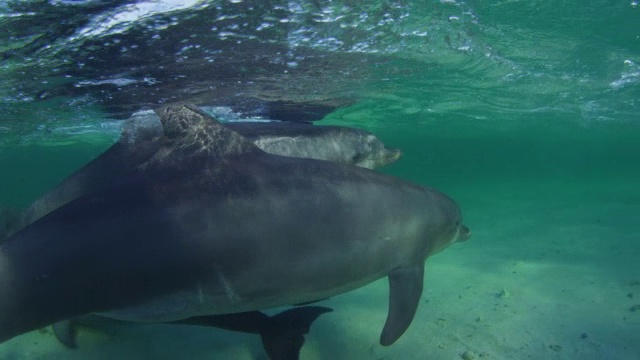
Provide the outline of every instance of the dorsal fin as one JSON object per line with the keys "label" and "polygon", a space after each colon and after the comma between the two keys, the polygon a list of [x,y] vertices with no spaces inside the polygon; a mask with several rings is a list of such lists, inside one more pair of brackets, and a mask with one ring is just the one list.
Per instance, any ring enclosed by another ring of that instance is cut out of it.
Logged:
{"label": "dorsal fin", "polygon": [[179,105],[171,105],[155,110],[156,114],[158,115],[163,126],[165,135],[171,138],[183,136],[188,133],[195,131],[199,128],[203,128],[206,124],[210,122],[216,125],[221,125],[218,121],[214,119],[192,104],[183,104]]}
{"label": "dorsal fin", "polygon": [[154,114],[146,113],[135,114],[125,122],[118,144],[130,152],[134,152],[140,146],[154,139],[164,135],[163,127],[159,120]]}
{"label": "dorsal fin", "polygon": [[196,153],[201,152],[205,152],[210,156],[224,156],[241,154],[251,152],[263,152],[257,146],[239,134],[225,127],[218,121],[192,104],[185,104],[183,105],[172,105],[156,110],[164,129],[165,137],[176,142],[175,144],[180,147]]}

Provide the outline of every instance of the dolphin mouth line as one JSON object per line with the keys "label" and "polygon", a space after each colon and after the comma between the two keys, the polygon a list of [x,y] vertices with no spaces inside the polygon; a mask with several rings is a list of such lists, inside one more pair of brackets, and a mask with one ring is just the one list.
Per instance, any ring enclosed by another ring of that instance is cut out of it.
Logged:
{"label": "dolphin mouth line", "polygon": [[380,160],[391,160],[391,162],[393,162],[399,159],[403,154],[402,150],[398,149],[386,149],[389,150],[390,155],[385,155],[374,157],[367,158],[364,160],[371,160],[375,161]]}
{"label": "dolphin mouth line", "polygon": [[399,159],[403,154],[402,150],[398,149],[391,149],[392,155],[389,157],[394,161],[395,161]]}

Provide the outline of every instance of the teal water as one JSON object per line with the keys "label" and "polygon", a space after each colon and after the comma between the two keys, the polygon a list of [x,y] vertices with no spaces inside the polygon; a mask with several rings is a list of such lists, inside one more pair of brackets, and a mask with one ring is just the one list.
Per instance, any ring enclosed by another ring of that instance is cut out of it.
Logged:
{"label": "teal water", "polygon": [[[455,245],[427,261],[423,301],[410,328],[397,343],[385,349],[377,343],[387,309],[386,279],[325,302],[335,310],[314,323],[302,353],[302,359],[460,359],[465,354],[476,359],[631,359],[640,358],[640,186],[640,5],[633,1],[492,1],[351,2],[205,2],[170,10],[156,3],[157,12],[144,11],[151,2],[115,2],[110,6],[94,1],[0,2],[0,202],[2,206],[22,208],[111,145],[119,134],[118,122],[135,111],[172,101],[191,101],[201,105],[230,106],[243,117],[268,116],[269,101],[331,105],[332,109],[318,124],[348,125],[368,130],[405,153],[400,161],[379,171],[442,190],[457,201],[474,236],[467,242]],[[265,358],[258,338],[216,330],[155,325],[133,326],[107,331],[85,329],[79,335],[80,349],[70,351],[59,346],[48,331],[27,334],[0,345],[0,359],[214,358],[247,359]]]}

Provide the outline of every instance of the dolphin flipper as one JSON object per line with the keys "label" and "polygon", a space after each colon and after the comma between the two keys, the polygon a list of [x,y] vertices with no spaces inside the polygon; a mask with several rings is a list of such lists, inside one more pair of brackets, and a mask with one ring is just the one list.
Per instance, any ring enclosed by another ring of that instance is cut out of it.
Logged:
{"label": "dolphin flipper", "polygon": [[381,335],[380,342],[384,347],[392,344],[404,333],[411,323],[416,312],[423,288],[424,264],[420,264],[408,267],[398,268],[391,271],[388,276],[390,289],[389,298],[389,312]]}

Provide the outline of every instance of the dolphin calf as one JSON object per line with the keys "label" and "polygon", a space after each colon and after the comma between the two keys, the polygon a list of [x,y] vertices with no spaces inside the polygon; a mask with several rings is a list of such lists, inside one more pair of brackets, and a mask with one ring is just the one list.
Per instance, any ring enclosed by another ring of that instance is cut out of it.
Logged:
{"label": "dolphin calf", "polygon": [[127,321],[148,322],[171,322],[206,316],[248,312],[285,305],[307,303],[353,290],[382,277],[389,277],[389,313],[379,340],[382,345],[391,345],[405,332],[414,317],[422,291],[425,259],[471,234],[463,224],[457,204],[436,190],[362,168],[326,161],[270,155],[237,133],[225,127],[193,106],[170,106],[160,111],[163,133],[137,156],[139,164],[119,180],[80,196],[45,215],[9,238],[0,248],[0,342],[46,325],[90,313]]}
{"label": "dolphin calf", "polygon": [[319,126],[301,123],[272,122],[266,123],[228,122],[226,126],[253,142],[265,152],[278,155],[316,159],[347,163],[371,169],[379,168],[394,162],[400,158],[401,150],[386,147],[379,139],[369,132],[359,129],[341,126]]}
{"label": "dolphin calf", "polygon": [[[223,124],[251,141],[264,151],[271,154],[333,161],[347,163],[372,169],[378,168],[397,161],[403,153],[398,149],[388,148],[374,135],[367,131],[351,127],[302,123],[275,121],[260,122],[242,121],[231,121]],[[123,134],[126,143],[133,145],[138,141],[132,141],[138,131],[143,132],[142,139],[148,138],[152,133],[159,134],[163,131],[158,116],[148,112],[141,112],[133,115],[127,122]]]}
{"label": "dolphin calf", "polygon": [[[53,189],[34,201],[25,211],[16,215],[7,213],[5,217],[0,215],[0,241],[16,231],[64,204],[84,194],[100,189],[125,176],[158,150],[163,129],[157,114],[141,113],[131,117],[125,124],[120,139],[105,152],[67,178]],[[225,125],[254,143],[263,150],[272,154],[334,161],[347,163],[368,168],[375,168],[389,164],[397,160],[401,155],[401,150],[388,148],[372,134],[364,130],[339,126],[317,126],[309,124],[272,122],[267,123],[249,122],[230,122]]]}

